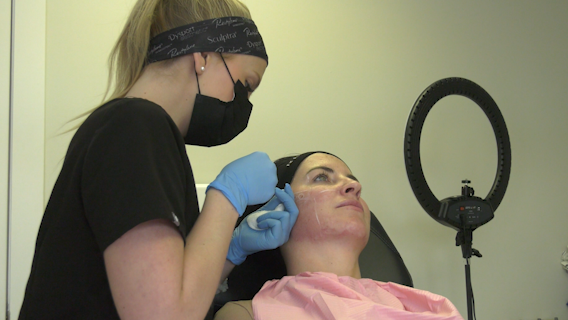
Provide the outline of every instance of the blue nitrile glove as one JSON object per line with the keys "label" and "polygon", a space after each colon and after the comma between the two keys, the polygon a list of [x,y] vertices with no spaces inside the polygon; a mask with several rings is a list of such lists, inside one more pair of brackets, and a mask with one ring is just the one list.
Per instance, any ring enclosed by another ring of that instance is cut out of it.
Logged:
{"label": "blue nitrile glove", "polygon": [[253,205],[262,203],[268,201],[274,194],[274,190],[277,183],[276,167],[265,152],[255,152],[254,153],[238,159],[225,166],[213,182],[206,189],[214,188],[222,192],[235,208],[241,217],[247,205]]}
{"label": "blue nitrile glove", "polygon": [[[284,190],[276,188],[275,193],[276,196],[260,209],[269,211],[257,218],[258,227],[262,230],[255,230],[250,227],[245,218],[234,231],[227,257],[233,264],[239,265],[245,260],[247,256],[256,252],[265,250],[274,249],[288,241],[290,232],[296,221],[299,211],[294,200],[294,195],[289,184],[286,185]],[[280,203],[284,204],[284,211],[271,211],[277,207]]]}

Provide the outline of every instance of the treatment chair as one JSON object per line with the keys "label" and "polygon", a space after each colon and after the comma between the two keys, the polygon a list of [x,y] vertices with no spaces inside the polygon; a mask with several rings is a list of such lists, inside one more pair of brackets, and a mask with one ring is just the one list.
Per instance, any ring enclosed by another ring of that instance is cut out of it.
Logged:
{"label": "treatment chair", "polygon": [[[240,300],[251,300],[255,294],[259,291],[266,281],[281,278],[287,274],[285,265],[279,249],[257,252],[251,255],[240,265],[235,267],[228,278],[228,291],[217,293],[206,319],[213,319],[214,315],[226,302]],[[362,277],[385,282],[393,282],[412,287],[413,283],[411,276],[396,248],[375,215],[371,213],[371,221],[369,241],[360,256],[359,261]]]}

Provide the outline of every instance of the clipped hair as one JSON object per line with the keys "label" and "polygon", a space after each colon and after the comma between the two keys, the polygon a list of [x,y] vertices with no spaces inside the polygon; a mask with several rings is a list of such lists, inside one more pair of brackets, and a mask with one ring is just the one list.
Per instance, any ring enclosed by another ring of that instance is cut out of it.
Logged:
{"label": "clipped hair", "polygon": [[[251,19],[250,12],[244,4],[237,0],[138,0],[135,5],[109,57],[109,76],[104,100],[108,101],[125,96],[139,78],[147,61],[147,51],[151,39],[161,33],[177,27],[205,20],[230,16],[237,16]],[[112,94],[108,95],[113,87]]]}
{"label": "clipped hair", "polygon": [[[235,16],[251,19],[250,12],[244,3],[237,0],[137,0],[120,35],[109,56],[108,62],[109,72],[106,89],[101,105],[109,101],[119,98],[123,98],[140,77],[147,62],[147,55],[149,44],[152,38],[161,33],[180,26],[210,19]],[[73,118],[69,122],[75,121],[92,113],[98,106]],[[65,132],[69,132],[78,128],[78,124]],[[167,60],[156,63],[168,63],[172,60]]]}

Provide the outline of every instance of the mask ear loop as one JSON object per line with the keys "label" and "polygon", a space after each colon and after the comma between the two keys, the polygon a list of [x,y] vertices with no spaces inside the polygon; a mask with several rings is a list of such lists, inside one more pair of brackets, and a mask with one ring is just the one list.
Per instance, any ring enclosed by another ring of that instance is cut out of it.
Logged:
{"label": "mask ear loop", "polygon": [[235,83],[235,81],[234,81],[227,65],[222,54],[220,53],[221,58],[226,68],[233,83]]}
{"label": "mask ear loop", "polygon": [[[228,72],[232,82],[235,85],[236,84],[232,77],[232,76],[226,63],[222,54],[221,52],[220,54],[221,58]],[[236,90],[234,93],[233,99],[235,99],[236,95]]]}
{"label": "mask ear loop", "polygon": [[200,94],[200,87],[198,77],[196,70],[195,73],[198,89],[198,93]]}

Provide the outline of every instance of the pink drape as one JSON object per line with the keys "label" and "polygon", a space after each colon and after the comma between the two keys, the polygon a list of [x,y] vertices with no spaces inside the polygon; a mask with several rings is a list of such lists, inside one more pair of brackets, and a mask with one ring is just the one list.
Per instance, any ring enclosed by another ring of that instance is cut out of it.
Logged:
{"label": "pink drape", "polygon": [[361,320],[365,319],[398,320],[410,319],[415,320],[463,320],[456,308],[449,300],[439,295],[393,283],[387,283],[366,279],[357,279],[346,276],[339,277],[335,274],[320,272],[308,272],[293,276],[287,276],[281,279],[267,282],[253,299],[252,303],[255,320],[324,319],[354,319]]}

